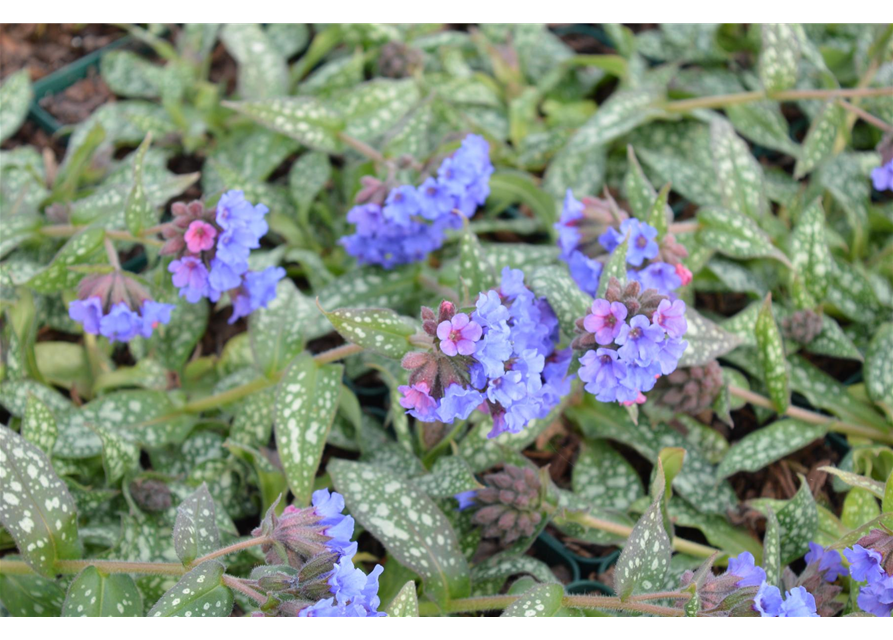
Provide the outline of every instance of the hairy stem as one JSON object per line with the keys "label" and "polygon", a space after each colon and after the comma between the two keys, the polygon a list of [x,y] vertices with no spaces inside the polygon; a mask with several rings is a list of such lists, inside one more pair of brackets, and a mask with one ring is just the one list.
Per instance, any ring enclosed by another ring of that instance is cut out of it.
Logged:
{"label": "hairy stem", "polygon": [[668,231],[673,234],[692,233],[699,231],[701,225],[697,222],[681,222],[679,223],[669,224]]}
{"label": "hairy stem", "polygon": [[[87,226],[79,225],[47,225],[38,230],[40,234],[49,237],[65,238],[73,236],[87,228]],[[122,241],[137,243],[159,247],[163,246],[163,242],[150,238],[137,237],[125,231],[111,230],[106,230],[105,233],[106,238]]]}
{"label": "hairy stem", "polygon": [[845,100],[838,101],[841,106],[866,122],[885,132],[893,131],[893,126],[861,108]]}
{"label": "hairy stem", "polygon": [[[868,438],[893,444],[893,433],[886,433],[872,427],[841,421],[836,418],[790,405],[783,414],[812,424],[827,426],[830,430],[845,434]],[[730,394],[751,403],[768,409],[775,410],[773,403],[767,398],[751,391],[730,385],[729,390]]]}
{"label": "hairy stem", "polygon": [[815,99],[824,100],[838,98],[850,98],[888,96],[893,96],[893,88],[865,88],[820,90],[792,90],[776,92],[771,94],[764,91],[755,91],[703,97],[667,102],[663,107],[668,112],[685,112],[705,108],[721,108],[732,105],[759,101],[769,99],[779,101],[791,101],[809,99]]}
{"label": "hairy stem", "polygon": [[377,163],[384,164],[388,164],[389,160],[383,156],[380,152],[368,145],[362,141],[342,132],[338,134],[339,139],[345,144],[369,159]]}
{"label": "hairy stem", "polygon": [[267,600],[267,596],[253,589],[237,578],[226,573],[223,577],[223,583],[232,589],[237,591],[251,598],[260,604],[264,604]]}
{"label": "hairy stem", "polygon": [[[684,616],[684,610],[649,604],[645,600],[669,598],[678,599],[688,599],[689,595],[676,592],[662,592],[631,597],[628,601],[621,601],[619,597],[592,595],[565,595],[562,601],[563,606],[573,608],[623,610],[656,615],[676,617]],[[447,613],[466,613],[503,610],[519,599],[520,595],[494,595],[455,599],[448,602],[443,609],[430,602],[420,602],[420,614],[425,615],[435,615],[440,612]]]}
{"label": "hairy stem", "polygon": [[215,559],[229,554],[236,553],[245,549],[265,544],[271,542],[270,538],[266,536],[260,536],[262,537],[252,538],[233,544],[210,553],[195,560],[190,565],[190,567],[195,567],[209,560]]}
{"label": "hairy stem", "polygon": [[459,294],[451,288],[441,284],[431,277],[424,274],[419,274],[417,277],[417,282],[424,288],[436,293],[445,299],[459,302]]}
{"label": "hairy stem", "polygon": [[314,360],[317,364],[321,365],[337,361],[345,358],[349,356],[357,354],[363,351],[364,347],[354,344],[348,343],[318,354],[314,356]]}
{"label": "hairy stem", "polygon": [[685,612],[681,609],[648,604],[634,599],[623,601],[616,597],[584,595],[568,595],[563,598],[562,604],[567,607],[591,609],[600,609],[623,610],[655,615],[671,617],[684,617]]}
{"label": "hairy stem", "polygon": [[120,271],[121,267],[118,254],[113,244],[108,236],[106,236],[103,241],[107,256],[110,264],[115,270]]}
{"label": "hairy stem", "polygon": [[[105,573],[126,573],[152,575],[164,575],[179,576],[187,571],[181,564],[172,563],[133,562],[129,561],[88,559],[86,560],[60,560],[56,562],[55,571],[61,574],[75,574],[92,565]],[[15,575],[26,575],[36,573],[23,560],[0,560],[0,574]]]}

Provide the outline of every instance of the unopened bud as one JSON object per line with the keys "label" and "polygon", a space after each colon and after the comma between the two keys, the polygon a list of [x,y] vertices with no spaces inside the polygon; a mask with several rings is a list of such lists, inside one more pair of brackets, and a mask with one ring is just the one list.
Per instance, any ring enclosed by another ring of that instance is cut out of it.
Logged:
{"label": "unopened bud", "polygon": [[655,394],[657,402],[675,411],[694,415],[710,408],[721,390],[724,383],[721,366],[715,360],[709,362],[705,365],[678,369],[666,376],[662,376],[658,382]]}
{"label": "unopened bud", "polygon": [[158,480],[143,478],[138,478],[130,484],[129,489],[131,497],[140,509],[147,512],[158,512],[168,510],[172,504],[171,494],[168,486],[164,483]]}
{"label": "unopened bud", "polygon": [[781,334],[786,338],[804,344],[808,344],[821,333],[823,324],[823,316],[810,309],[802,309],[796,311],[789,316],[780,321]]}

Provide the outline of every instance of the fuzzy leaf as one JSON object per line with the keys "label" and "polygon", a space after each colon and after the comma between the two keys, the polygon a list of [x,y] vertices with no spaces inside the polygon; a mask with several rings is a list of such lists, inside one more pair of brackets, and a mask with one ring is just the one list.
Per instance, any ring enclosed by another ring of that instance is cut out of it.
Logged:
{"label": "fuzzy leaf", "polygon": [[752,155],[747,144],[736,135],[732,127],[724,120],[716,118],[710,124],[711,148],[717,178],[724,206],[746,216],[752,220],[759,220],[766,215],[768,205],[764,195],[764,180],[762,167]]}
{"label": "fuzzy leaf", "polygon": [[349,511],[361,525],[379,540],[397,561],[419,574],[423,578],[426,594],[442,605],[451,598],[466,597],[470,592],[469,567],[459,548],[455,532],[444,515],[422,491],[383,468],[367,464],[333,458],[327,468],[338,491],[344,495]]}
{"label": "fuzzy leaf", "polygon": [[27,117],[29,106],[33,93],[29,74],[26,68],[10,75],[0,86],[0,137],[0,143],[16,133]]}
{"label": "fuzzy leaf", "polygon": [[740,213],[730,210],[709,206],[699,208],[697,216],[702,226],[697,235],[698,240],[704,245],[730,257],[741,259],[764,257],[773,258],[790,267],[789,259],[774,245],[769,237],[754,221]]}
{"label": "fuzzy leaf", "polygon": [[[55,577],[49,579],[33,574],[22,575],[10,574],[0,574],[0,601],[12,617],[58,617],[61,612],[65,596],[63,589],[57,584]],[[11,555],[3,557],[12,559]]]}
{"label": "fuzzy leaf", "polygon": [[686,317],[688,324],[688,329],[685,335],[688,345],[679,362],[679,367],[688,367],[704,365],[713,360],[732,351],[741,343],[741,339],[696,312],[693,308],[689,307],[686,312]]}
{"label": "fuzzy leaf", "polygon": [[103,425],[94,424],[89,427],[97,434],[101,442],[103,463],[108,483],[112,485],[126,475],[139,467],[140,449],[129,437],[115,432]]}
{"label": "fuzzy leaf", "polygon": [[650,506],[637,522],[624,546],[615,568],[615,592],[624,601],[635,593],[645,593],[659,588],[669,567],[672,552],[670,539],[663,525],[662,508],[665,489],[665,481],[663,473],[657,473],[653,489],[654,498]]}
{"label": "fuzzy leaf", "polygon": [[384,609],[389,617],[419,617],[419,607],[416,583],[410,579],[401,589],[393,599],[389,605]]}
{"label": "fuzzy leaf", "polygon": [[869,491],[860,487],[854,487],[847,492],[841,514],[841,519],[842,523],[848,530],[852,530],[862,526],[881,515],[881,510],[878,504],[876,497]]}
{"label": "fuzzy leaf", "polygon": [[761,25],[762,44],[759,60],[759,74],[763,85],[767,92],[771,93],[788,89],[796,85],[800,55],[800,49],[799,42],[792,27],[786,24],[767,24]]}
{"label": "fuzzy leaf", "polygon": [[343,366],[332,364],[320,366],[305,352],[294,360],[279,385],[276,399],[275,414],[275,433],[281,462],[297,505],[309,504],[315,476],[321,459],[326,440],[337,410]]}
{"label": "fuzzy leaf", "polygon": [[832,266],[831,256],[825,235],[825,215],[820,199],[816,199],[801,212],[790,238],[790,255],[795,272],[802,277],[808,291],[818,301],[824,301],[828,283],[828,274]]}
{"label": "fuzzy leaf", "polygon": [[332,173],[332,168],[327,154],[321,152],[311,151],[301,155],[295,162],[289,173],[289,187],[292,198],[301,210],[308,210],[311,204],[329,181]]}
{"label": "fuzzy leaf", "polygon": [[463,284],[468,290],[463,292],[463,297],[470,303],[476,301],[479,293],[487,291],[498,286],[498,280],[495,272],[486,258],[477,235],[469,229],[467,222],[465,222],[460,242],[459,265]]}
{"label": "fuzzy leaf", "polygon": [[839,478],[852,487],[856,487],[861,488],[871,493],[879,499],[883,499],[885,495],[885,484],[868,477],[831,467],[820,467],[820,470],[831,474]]}
{"label": "fuzzy leaf", "polygon": [[771,293],[766,298],[758,316],[755,328],[758,347],[758,357],[763,376],[763,380],[768,388],[770,398],[779,414],[783,414],[787,408],[790,402],[789,376],[782,338],[772,313]]}
{"label": "fuzzy leaf", "polygon": [[206,484],[202,483],[198,490],[181,502],[177,509],[177,515],[172,535],[175,549],[180,560],[187,566],[192,563],[195,559],[217,550],[220,546],[220,538],[216,520],[216,507]]}
{"label": "fuzzy leaf", "polygon": [[146,617],[226,617],[230,615],[233,605],[233,592],[223,583],[224,565],[217,561],[212,560],[201,564],[184,575],[174,586],[161,597],[148,613]]}
{"label": "fuzzy leaf", "polygon": [[105,234],[104,229],[96,228],[89,228],[71,237],[68,241],[59,251],[51,263],[28,280],[27,285],[40,293],[48,294],[75,287],[83,275],[69,271],[68,267],[88,262],[95,255],[102,245]]}
{"label": "fuzzy leaf", "polygon": [[769,508],[775,511],[779,524],[781,551],[780,550],[781,565],[783,566],[799,558],[808,551],[808,543],[814,539],[818,526],[818,514],[816,504],[808,484],[801,475],[801,486],[794,498],[786,501],[766,499],[752,500],[751,505],[767,514]]}
{"label": "fuzzy leaf", "polygon": [[81,545],[78,537],[77,508],[65,484],[58,478],[47,457],[40,449],[6,427],[0,426],[0,523],[12,537],[27,564],[41,575],[49,577],[55,575],[55,561],[79,558],[81,554]]}
{"label": "fuzzy leaf", "polygon": [[386,133],[401,121],[401,120],[420,99],[420,93],[416,80],[411,78],[401,79],[378,78],[353,87],[350,91],[341,94],[332,104],[336,110],[343,115],[345,123],[344,133],[365,142],[372,142]]}
{"label": "fuzzy leaf", "polygon": [[490,191],[487,202],[488,208],[493,207],[498,210],[511,204],[523,204],[530,208],[536,219],[540,220],[544,225],[551,225],[557,221],[555,201],[551,196],[539,188],[529,174],[521,172],[497,171],[489,179]]}
{"label": "fuzzy leaf", "polygon": [[377,308],[343,308],[328,312],[323,310],[323,313],[339,333],[348,341],[393,359],[399,359],[414,348],[409,339],[417,331],[417,327],[391,309]]}
{"label": "fuzzy leaf", "polygon": [[238,93],[244,98],[262,99],[287,95],[289,87],[288,67],[284,56],[277,48],[262,28],[256,24],[238,24],[232,23],[224,26],[221,32],[221,39],[228,51],[238,63]]}
{"label": "fuzzy leaf", "polygon": [[654,188],[643,171],[632,146],[630,144],[627,148],[628,169],[624,181],[625,194],[635,217],[641,219],[647,219],[652,209],[652,205],[657,197],[658,193]]}
{"label": "fuzzy leaf", "polygon": [[338,135],[344,128],[344,122],[338,114],[314,98],[304,97],[285,97],[262,100],[238,102],[224,102],[223,105],[242,113],[256,122],[273,130],[293,138],[312,149],[334,153],[341,151],[341,143]]}
{"label": "fuzzy leaf", "polygon": [[802,144],[802,152],[795,165],[794,172],[794,178],[799,179],[814,169],[831,154],[840,128],[844,120],[844,110],[834,101],[828,101],[813,120]]}
{"label": "fuzzy leaf", "polygon": [[564,592],[562,585],[553,583],[538,584],[522,595],[504,610],[500,617],[554,617],[561,608]]}
{"label": "fuzzy leaf", "polygon": [[608,286],[612,277],[616,278],[623,286],[627,279],[627,265],[626,258],[629,242],[629,234],[625,239],[619,243],[605,264],[599,281],[599,285],[595,299],[604,298]]}
{"label": "fuzzy leaf", "polygon": [[459,493],[476,489],[479,485],[467,463],[461,457],[449,456],[438,459],[430,473],[415,479],[416,486],[422,489],[428,496],[440,498],[450,498]]}
{"label": "fuzzy leaf", "polygon": [[781,586],[781,555],[780,524],[774,511],[771,507],[767,509],[767,520],[766,529],[764,537],[763,558],[763,564],[766,574],[766,580],[770,585]]}
{"label": "fuzzy leaf", "polygon": [[143,169],[147,150],[151,144],[152,136],[150,132],[145,138],[135,153],[133,165],[133,186],[128,196],[125,207],[125,220],[128,228],[133,235],[138,236],[147,228],[157,223],[157,217],[154,209],[149,201],[144,184],[143,175]]}
{"label": "fuzzy leaf", "polygon": [[581,451],[572,472],[572,484],[574,493],[599,507],[626,511],[631,504],[644,495],[641,480],[631,464],[605,441],[598,440],[587,443]]}
{"label": "fuzzy leaf", "polygon": [[300,294],[293,282],[287,278],[283,278],[277,285],[276,295],[266,308],[262,308],[251,314],[249,321],[249,333],[252,350],[258,368],[268,377],[283,370],[303,349],[304,344],[302,323],[295,321],[300,314],[301,305]]}
{"label": "fuzzy leaf", "polygon": [[21,429],[22,437],[38,447],[47,455],[51,455],[58,433],[56,420],[52,412],[38,397],[29,394]]}
{"label": "fuzzy leaf", "polygon": [[877,331],[868,348],[864,371],[866,389],[871,399],[886,410],[888,414],[893,415],[893,323],[885,323]]}
{"label": "fuzzy leaf", "polygon": [[63,617],[143,617],[142,597],[133,579],[129,574],[103,574],[93,566],[89,566],[79,573],[69,586],[62,610]]}
{"label": "fuzzy leaf", "polygon": [[752,432],[733,444],[717,468],[717,477],[721,479],[742,471],[754,472],[804,447],[810,443],[823,437],[827,432],[827,426],[809,424],[796,419],[782,419]]}

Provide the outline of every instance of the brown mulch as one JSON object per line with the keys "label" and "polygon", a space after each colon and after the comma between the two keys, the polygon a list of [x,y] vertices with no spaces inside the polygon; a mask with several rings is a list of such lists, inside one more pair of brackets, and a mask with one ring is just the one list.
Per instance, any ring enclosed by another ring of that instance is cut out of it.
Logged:
{"label": "brown mulch", "polygon": [[92,52],[104,47],[125,34],[124,30],[112,25],[102,24],[77,25],[73,24],[0,24],[0,50],[2,50],[2,64],[0,64],[0,78],[3,78],[23,68],[28,68],[32,81],[36,81]]}
{"label": "brown mulch", "polygon": [[80,123],[85,120],[99,107],[104,104],[115,100],[114,96],[106,84],[97,72],[91,70],[86,78],[75,83],[60,93],[47,95],[40,100],[40,105],[58,120],[63,125]]}

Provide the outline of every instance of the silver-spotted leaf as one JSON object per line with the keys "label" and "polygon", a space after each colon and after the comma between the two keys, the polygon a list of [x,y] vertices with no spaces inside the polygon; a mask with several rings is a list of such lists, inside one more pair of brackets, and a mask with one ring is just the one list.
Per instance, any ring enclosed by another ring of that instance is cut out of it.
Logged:
{"label": "silver-spotted leaf", "polygon": [[0,111],[0,143],[14,134],[24,122],[27,115],[30,101],[33,94],[29,73],[27,69],[23,69],[8,76],[0,86],[0,103],[2,107]]}
{"label": "silver-spotted leaf", "polygon": [[534,269],[530,274],[527,284],[536,295],[547,299],[555,312],[562,330],[568,336],[575,336],[576,321],[586,315],[589,311],[592,301],[578,286],[571,277],[565,266],[551,265]]}
{"label": "silver-spotted leaf", "polygon": [[172,535],[175,549],[178,556],[185,566],[191,564],[195,559],[217,550],[220,546],[220,537],[217,525],[215,504],[206,484],[203,484],[191,495],[181,502],[177,509],[177,515]]}
{"label": "silver-spotted leaf", "polygon": [[605,441],[597,440],[588,443],[582,448],[572,472],[572,484],[574,493],[597,506],[625,512],[631,504],[644,495],[641,479],[630,463]]}
{"label": "silver-spotted leaf", "polygon": [[834,100],[827,102],[812,121],[806,136],[802,144],[802,150],[794,168],[794,179],[800,179],[819,165],[832,153],[838,132],[844,121],[844,109]]}
{"label": "silver-spotted leaf", "polygon": [[762,167],[752,154],[747,144],[737,136],[733,128],[724,120],[716,118],[710,124],[711,147],[716,175],[724,206],[746,216],[752,220],[759,220],[765,216],[768,208],[765,196],[764,179]]}
{"label": "silver-spotted leaf", "polygon": [[626,283],[627,275],[627,264],[626,257],[628,249],[629,239],[629,234],[625,239],[619,243],[605,264],[599,280],[599,285],[595,298],[604,298],[608,286],[612,277],[617,279],[622,284]]}
{"label": "silver-spotted leaf", "polygon": [[390,603],[384,610],[389,617],[419,617],[419,605],[416,585],[414,581],[408,581],[400,590]]}
{"label": "silver-spotted leaf", "polygon": [[535,585],[502,611],[501,617],[554,617],[561,608],[564,592],[562,585],[553,583]]}
{"label": "silver-spotted leaf", "polygon": [[743,340],[698,313],[690,306],[686,312],[688,329],[685,335],[688,345],[679,362],[679,367],[688,367],[704,365],[713,360],[730,352],[740,345]]}
{"label": "silver-spotted leaf", "polygon": [[324,315],[340,334],[348,341],[390,358],[399,359],[414,348],[410,341],[410,337],[417,332],[417,327],[407,319],[391,309],[379,308],[342,308],[329,312],[323,311]]}
{"label": "silver-spotted leaf", "polygon": [[780,524],[774,511],[771,507],[767,509],[767,519],[766,530],[764,535],[763,556],[762,566],[764,567],[766,574],[766,580],[770,585],[781,586],[781,539]]}
{"label": "silver-spotted leaf", "polygon": [[143,613],[142,597],[132,577],[127,574],[103,574],[93,566],[89,566],[79,573],[69,586],[62,610],[62,616],[69,617],[141,617]]}
{"label": "silver-spotted leaf", "polygon": [[339,114],[314,98],[306,97],[283,97],[263,100],[239,102],[223,102],[224,106],[234,109],[262,125],[295,139],[312,149],[329,152],[340,152],[341,144],[338,134],[344,129],[344,124]]}
{"label": "silver-spotted leaf", "polygon": [[763,380],[768,390],[770,398],[779,414],[784,413],[790,402],[789,373],[785,356],[783,343],[778,326],[773,316],[771,294],[766,298],[757,318],[755,329],[758,348],[758,357],[763,376]]}
{"label": "silver-spotted leaf", "polygon": [[816,504],[809,485],[801,475],[801,486],[796,495],[791,499],[786,501],[782,500],[760,499],[751,501],[751,505],[767,514],[769,508],[773,509],[777,517],[779,526],[781,551],[780,550],[781,566],[785,565],[800,557],[808,551],[808,543],[814,539],[818,526],[818,514]]}
{"label": "silver-spotted leaf", "polygon": [[789,418],[780,420],[752,432],[732,445],[717,468],[717,478],[725,478],[740,471],[754,472],[804,447],[808,444],[824,437],[828,430],[827,425],[814,425],[795,419]]}
{"label": "silver-spotted leaf", "polygon": [[51,410],[36,396],[29,394],[21,429],[22,437],[38,447],[47,455],[51,455],[58,433],[56,420]]}
{"label": "silver-spotted leaf", "polygon": [[790,267],[788,257],[772,244],[771,238],[751,219],[736,211],[712,206],[699,208],[697,216],[701,227],[697,235],[698,240],[704,245],[730,257],[741,259],[764,257],[773,258]]}
{"label": "silver-spotted leaf", "polygon": [[284,277],[277,285],[275,298],[271,300],[266,308],[259,309],[249,317],[249,335],[256,364],[265,375],[270,376],[283,370],[302,350],[304,345],[302,324],[297,321],[300,314],[302,302],[300,298],[301,294],[290,279]]}
{"label": "silver-spotted leaf", "polygon": [[289,87],[288,66],[284,55],[265,31],[258,24],[244,24],[230,23],[223,27],[220,36],[228,51],[238,63],[238,89],[240,96],[245,98],[260,99],[287,95]]}
{"label": "silver-spotted leaf", "polygon": [[893,323],[885,323],[876,332],[868,348],[864,370],[866,389],[871,399],[886,410],[888,414],[893,415]]}
{"label": "silver-spotted leaf", "polygon": [[772,24],[768,23],[761,25],[762,45],[759,58],[759,74],[765,90],[770,93],[786,90],[794,86],[797,80],[800,57],[800,46],[794,30],[787,24]]}
{"label": "silver-spotted leaf", "polygon": [[790,238],[790,258],[796,272],[802,278],[808,292],[819,302],[824,301],[828,283],[828,274],[832,266],[832,260],[825,234],[825,215],[820,199],[816,199],[802,210]]}
{"label": "silver-spotted leaf", "polygon": [[224,567],[220,562],[210,560],[189,571],[168,591],[163,595],[147,614],[148,617],[226,617],[230,615],[233,605],[233,592],[223,583]]}
{"label": "silver-spotted leaf", "polygon": [[127,226],[132,234],[138,236],[147,228],[154,225],[157,221],[154,209],[147,195],[143,176],[146,153],[151,143],[152,136],[150,132],[135,152],[133,164],[133,185],[126,200],[124,216]]}

